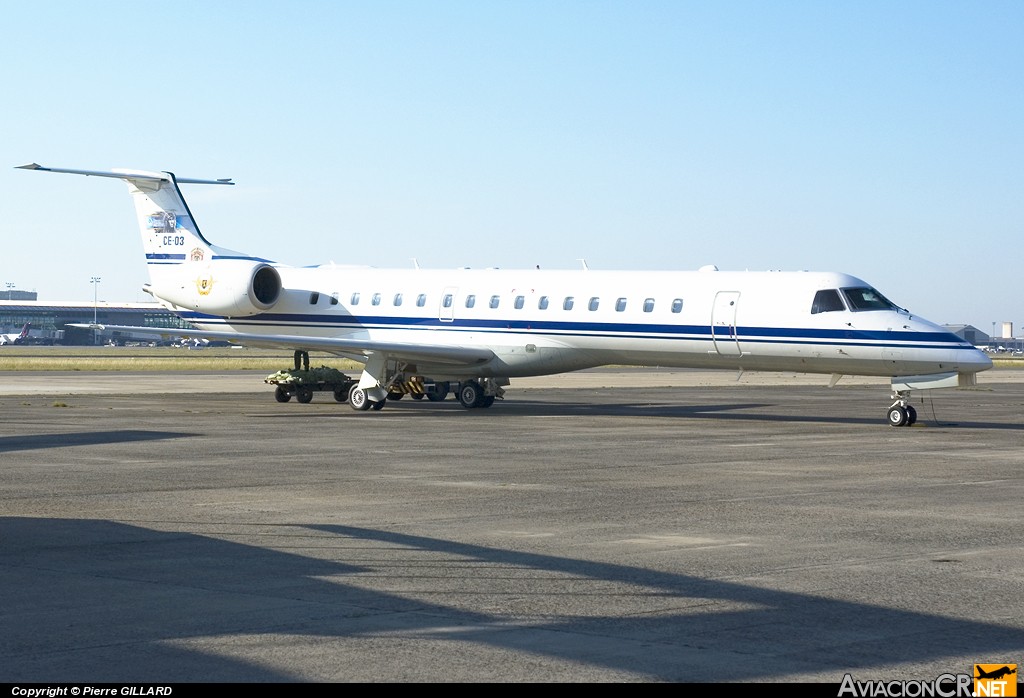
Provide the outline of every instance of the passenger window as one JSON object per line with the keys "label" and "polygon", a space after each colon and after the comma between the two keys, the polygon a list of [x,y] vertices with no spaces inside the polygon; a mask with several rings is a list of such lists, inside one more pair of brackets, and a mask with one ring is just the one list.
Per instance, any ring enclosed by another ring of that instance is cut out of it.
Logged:
{"label": "passenger window", "polygon": [[453,303],[453,294],[447,294],[443,297],[442,306],[445,308],[451,308]]}
{"label": "passenger window", "polygon": [[489,308],[495,309],[499,307],[500,300],[500,296],[496,295],[491,295],[489,302]]}
{"label": "passenger window", "polygon": [[417,307],[424,307],[426,303],[426,294],[418,294],[416,303]]}
{"label": "passenger window", "polygon": [[812,304],[811,314],[816,314],[824,312],[843,311],[845,309],[838,291],[834,289],[820,290],[815,294]]}
{"label": "passenger window", "polygon": [[680,313],[683,307],[683,299],[677,298],[673,300],[671,307],[671,313]]}
{"label": "passenger window", "polygon": [[330,304],[333,305],[338,305],[339,301],[338,297],[339,293],[335,292],[331,294],[330,299]]}
{"label": "passenger window", "polygon": [[359,304],[360,296],[360,292],[353,292],[350,300],[350,304],[354,306]]}
{"label": "passenger window", "polygon": [[314,305],[318,304],[320,293],[315,291],[310,294],[309,301],[310,305]]}
{"label": "passenger window", "polygon": [[625,310],[626,306],[627,298],[621,297],[616,300],[615,311],[621,312]]}
{"label": "passenger window", "polygon": [[525,301],[525,297],[520,295],[515,297],[514,305],[515,309],[523,309]]}
{"label": "passenger window", "polygon": [[465,302],[465,308],[473,308],[475,305],[475,294],[471,294],[467,296]]}
{"label": "passenger window", "polygon": [[655,300],[652,298],[645,298],[643,306],[643,312],[649,313],[653,311],[654,307]]}
{"label": "passenger window", "polygon": [[574,303],[574,297],[571,296],[564,298],[563,307],[564,310],[572,310]]}
{"label": "passenger window", "polygon": [[598,310],[599,305],[600,301],[599,297],[591,297],[588,304],[588,308],[590,311],[594,311]]}
{"label": "passenger window", "polygon": [[549,304],[549,300],[547,296],[540,296],[538,303],[538,308],[542,310],[547,309]]}
{"label": "passenger window", "polygon": [[403,301],[403,293],[396,293],[394,297],[393,304],[395,306],[401,306]]}
{"label": "passenger window", "polygon": [[380,305],[381,299],[381,294],[379,293],[374,293],[371,300],[371,304],[375,306]]}

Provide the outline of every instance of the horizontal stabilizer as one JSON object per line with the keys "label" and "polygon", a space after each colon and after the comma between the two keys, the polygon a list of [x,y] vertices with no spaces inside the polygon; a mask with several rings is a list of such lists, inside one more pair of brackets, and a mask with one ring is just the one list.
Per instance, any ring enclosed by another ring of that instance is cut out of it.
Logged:
{"label": "horizontal stabilizer", "polygon": [[[40,171],[115,178],[128,180],[171,181],[170,173],[163,172],[159,173],[154,172],[123,170],[100,171],[45,167],[35,163],[31,163],[17,167],[16,169],[36,170]],[[174,179],[179,183],[233,185],[231,178],[211,180],[175,177]]]}

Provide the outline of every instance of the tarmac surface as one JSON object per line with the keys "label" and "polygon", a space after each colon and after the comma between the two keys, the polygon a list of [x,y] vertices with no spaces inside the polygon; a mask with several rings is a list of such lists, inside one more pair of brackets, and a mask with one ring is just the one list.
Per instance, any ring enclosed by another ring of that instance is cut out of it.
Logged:
{"label": "tarmac surface", "polygon": [[974,663],[1024,663],[1024,383],[1021,371],[988,371],[974,390],[940,390],[915,399],[919,421],[912,428],[887,426],[888,386],[884,379],[844,380],[831,389],[823,376],[675,371],[604,370],[513,383],[505,399],[489,409],[465,410],[455,402],[399,400],[379,412],[356,412],[319,392],[311,404],[276,403],[261,374],[0,373],[0,682],[822,682],[933,679],[944,673],[971,673]]}

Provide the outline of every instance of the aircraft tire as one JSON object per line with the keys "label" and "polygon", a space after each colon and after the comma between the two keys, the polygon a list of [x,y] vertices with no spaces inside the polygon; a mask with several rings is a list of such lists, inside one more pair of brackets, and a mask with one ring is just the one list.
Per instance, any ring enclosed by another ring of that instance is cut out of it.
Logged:
{"label": "aircraft tire", "polygon": [[370,405],[371,409],[375,411],[379,411],[384,408],[387,399],[379,401],[371,401]]}
{"label": "aircraft tire", "polygon": [[482,400],[479,406],[482,408],[489,408],[494,404],[495,400],[495,396],[485,396]]}
{"label": "aircraft tire", "polygon": [[470,409],[480,407],[485,397],[482,386],[475,381],[468,381],[461,384],[458,394],[458,398],[463,407]]}
{"label": "aircraft tire", "polygon": [[354,410],[361,411],[369,410],[371,406],[371,402],[366,394],[365,390],[358,388],[358,386],[353,386],[348,397],[348,401],[350,405]]}
{"label": "aircraft tire", "polygon": [[907,410],[901,406],[897,405],[892,407],[888,410],[887,417],[890,426],[899,427],[905,426],[909,420],[909,415]]}
{"label": "aircraft tire", "polygon": [[291,399],[291,395],[284,387],[278,386],[275,390],[274,396],[276,401],[280,403],[288,403]]}
{"label": "aircraft tire", "polygon": [[437,402],[444,401],[450,391],[450,384],[446,382],[442,383],[435,383],[432,388],[427,390],[426,395],[428,400]]}
{"label": "aircraft tire", "polygon": [[916,423],[917,419],[917,411],[913,406],[909,405],[906,408],[908,415],[907,427]]}

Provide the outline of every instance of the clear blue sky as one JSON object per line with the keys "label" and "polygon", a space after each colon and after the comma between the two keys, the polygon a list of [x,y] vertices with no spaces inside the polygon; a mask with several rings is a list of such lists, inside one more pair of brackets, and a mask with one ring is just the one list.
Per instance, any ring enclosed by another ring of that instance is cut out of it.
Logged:
{"label": "clear blue sky", "polygon": [[576,268],[580,257],[601,269],[803,269],[844,271],[863,278],[899,304],[939,323],[970,323],[989,333],[995,321],[1024,325],[1024,1],[830,2],[527,2],[48,2],[7,4],[0,30],[2,82],[0,196],[3,206],[0,282],[38,291],[41,300],[92,300],[91,276],[100,276],[99,297],[112,301],[142,300],[146,273],[130,200],[122,182],[13,170],[25,162],[84,169],[123,167],[172,171],[181,176],[236,179],[235,188],[186,187],[186,195],[204,234],[220,245],[297,265],[327,262],[430,267]]}

